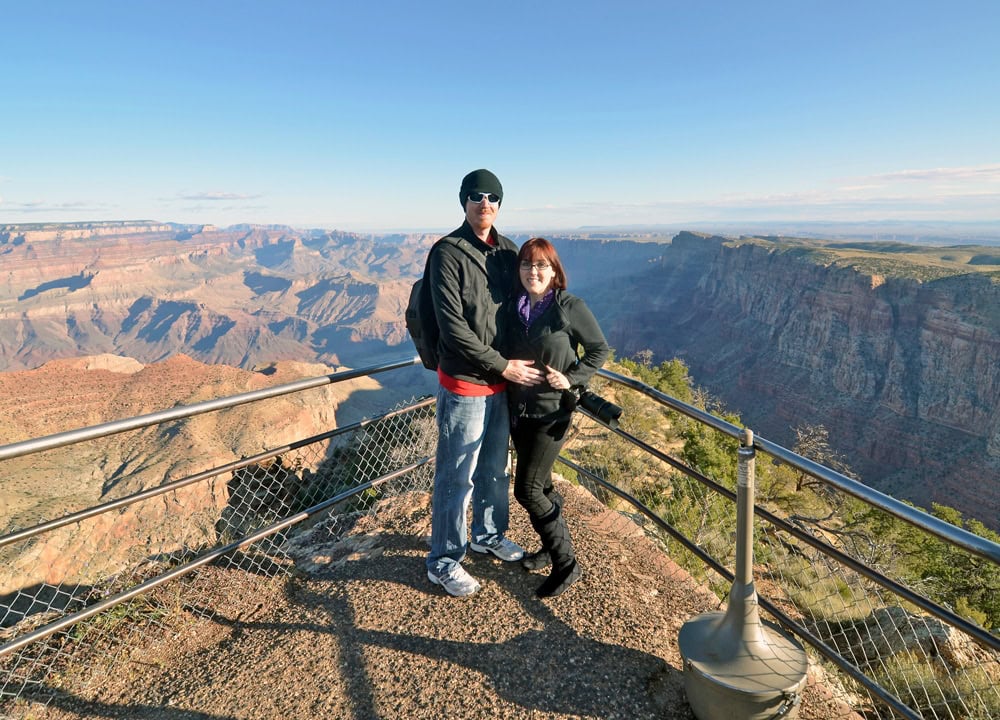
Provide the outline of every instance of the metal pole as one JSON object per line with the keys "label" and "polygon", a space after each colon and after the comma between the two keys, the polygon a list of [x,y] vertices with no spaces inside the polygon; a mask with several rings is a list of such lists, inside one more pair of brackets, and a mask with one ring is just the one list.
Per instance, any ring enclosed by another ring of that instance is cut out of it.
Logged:
{"label": "metal pole", "polygon": [[755,461],[752,430],[744,429],[737,455],[737,499],[736,568],[726,611],[705,613],[685,623],[679,634],[678,645],[684,661],[685,687],[689,703],[698,720],[772,720],[797,717],[808,664],[804,649],[791,637],[763,623],[759,617],[758,600],[753,581],[753,532]]}
{"label": "metal pole", "polygon": [[737,550],[735,579],[737,583],[752,585],[753,549],[753,510],[755,490],[755,450],[753,446],[753,431],[747,428],[737,453]]}

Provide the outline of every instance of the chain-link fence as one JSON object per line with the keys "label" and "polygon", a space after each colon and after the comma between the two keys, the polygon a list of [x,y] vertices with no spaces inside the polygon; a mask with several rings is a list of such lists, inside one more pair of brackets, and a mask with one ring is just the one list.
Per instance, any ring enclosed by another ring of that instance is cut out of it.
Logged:
{"label": "chain-link fence", "polygon": [[[96,653],[106,661],[150,643],[184,622],[182,616],[193,613],[209,618],[226,602],[219,589],[232,596],[255,592],[255,579],[292,571],[287,542],[293,532],[323,520],[323,530],[333,536],[345,531],[357,517],[377,513],[379,498],[430,488],[433,476],[428,461],[437,440],[432,398],[410,402],[376,417],[239,459],[0,537],[0,707],[19,698],[42,703],[71,680],[78,689],[101,679],[85,677]],[[228,570],[225,583],[203,581],[203,574]]]}
{"label": "chain-link fence", "polygon": [[[378,417],[225,462],[174,481],[154,483],[138,491],[27,529],[12,528],[0,541],[0,705],[22,697],[41,701],[67,684],[85,685],[92,653],[115,656],[171,632],[183,615],[212,616],[229,597],[254,594],[258,577],[292,572],[287,546],[301,528],[320,527],[333,536],[346,532],[357,518],[377,513],[380,498],[430,489],[436,432],[431,399],[404,404]],[[988,591],[999,564],[954,545],[768,454],[758,453],[754,577],[763,607],[804,639],[814,668],[843,701],[868,717],[1000,718],[998,641],[984,626],[996,629],[995,608],[972,587],[959,587],[958,578],[974,573]],[[690,573],[724,598],[729,590],[736,553],[736,438],[659,402],[641,387],[599,381],[594,388],[625,408],[619,434],[579,413],[558,471],[582,485],[618,513],[624,525],[641,528]],[[950,582],[941,572],[948,567],[958,569]],[[205,575],[226,572],[226,584]],[[185,435],[172,429],[162,439]]]}
{"label": "chain-link fence", "polygon": [[[757,452],[754,583],[764,605],[808,639],[812,662],[828,676],[828,686],[838,688],[842,699],[869,717],[906,717],[983,720],[1000,717],[1000,640],[997,636],[1000,569],[997,561],[959,547],[768,455]],[[597,390],[624,407],[620,435],[582,415],[563,455],[571,462],[562,469],[611,505],[629,514],[659,540],[667,553],[724,599],[729,592],[736,555],[736,452],[740,441],[649,399],[649,395],[619,384],[598,382]],[[639,512],[623,495],[633,497],[660,521]]]}

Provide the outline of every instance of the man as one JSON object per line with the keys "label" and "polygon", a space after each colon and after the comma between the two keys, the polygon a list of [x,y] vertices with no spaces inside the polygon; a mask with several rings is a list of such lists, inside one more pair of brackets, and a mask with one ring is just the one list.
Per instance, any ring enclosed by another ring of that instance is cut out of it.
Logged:
{"label": "man", "polygon": [[517,247],[493,227],[503,196],[502,184],[492,172],[481,168],[464,176],[458,196],[465,211],[465,222],[449,235],[462,238],[485,257],[486,272],[462,249],[450,243],[437,243],[429,254],[429,282],[440,334],[436,417],[439,432],[432,503],[431,550],[426,561],[428,578],[454,597],[474,594],[481,586],[461,565],[467,551],[466,513],[471,499],[473,510],[470,548],[475,552],[490,553],[507,562],[522,559],[524,550],[504,536],[508,526],[509,505],[507,463],[509,432],[506,381],[535,386],[544,378],[531,361],[507,360],[495,349],[502,304],[517,282]]}

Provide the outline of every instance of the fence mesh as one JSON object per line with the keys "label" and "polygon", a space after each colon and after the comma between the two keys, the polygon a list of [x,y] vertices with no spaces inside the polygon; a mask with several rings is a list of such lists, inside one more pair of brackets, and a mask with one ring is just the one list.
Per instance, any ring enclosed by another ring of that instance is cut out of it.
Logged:
{"label": "fence mesh", "polygon": [[[0,644],[11,643],[70,614],[127,591],[331,498],[433,455],[437,435],[431,404],[427,402],[344,432],[232,463],[187,485],[0,547]],[[976,639],[915,606],[784,529],[759,517],[755,519],[754,576],[758,593],[923,717],[983,720],[1000,716],[1000,658]],[[417,470],[388,478],[297,524],[224,554],[211,563],[0,657],[0,706],[24,697],[42,701],[67,683],[87,683],[88,654],[117,655],[154,642],[193,613],[210,619],[235,596],[254,596],[259,578],[293,571],[287,548],[299,530],[320,524],[332,536],[346,531],[353,518],[377,513],[379,499],[432,488],[432,466],[422,464]],[[757,453],[757,505],[825,544],[983,625],[982,602],[955,603],[955,585],[939,577],[915,574],[908,562],[917,551],[941,550],[942,542],[774,462]],[[579,413],[563,455],[596,476],[631,495],[728,569],[735,567],[736,502]],[[599,381],[595,389],[625,407],[622,429],[732,491],[736,476],[736,441],[666,409],[633,390]],[[696,578],[724,599],[731,584],[628,502],[589,477],[559,463],[555,470],[591,491],[632,527],[641,528]],[[893,712],[866,688],[807,646],[812,664],[844,701],[869,718],[891,718]],[[998,568],[951,547],[941,562],[965,572],[996,573]],[[203,580],[206,573],[228,573],[226,584]]]}
{"label": "fence mesh", "polygon": [[[3,588],[0,594],[0,645],[56,624],[63,618],[197,561],[199,557],[233,544],[338,495],[427,457],[433,450],[437,435],[431,402],[408,404],[348,432],[278,451],[258,453],[251,462],[237,460],[225,465],[234,469],[198,473],[201,479],[1,547]],[[59,689],[66,674],[73,673],[76,684],[94,652],[111,658],[147,644],[192,613],[211,618],[226,599],[216,596],[219,583],[199,582],[201,567],[145,592],[0,658],[0,708],[17,698],[41,699]],[[251,587],[255,578],[290,572],[293,565],[285,549],[290,533],[323,519],[326,531],[335,535],[351,516],[376,513],[378,499],[412,490],[429,490],[433,478],[427,466],[402,476],[388,479],[292,527],[275,532],[212,559],[211,571],[232,570],[225,585],[232,594],[241,595],[240,577]]]}
{"label": "fence mesh", "polygon": [[[967,634],[924,611],[760,516],[755,518],[754,579],[758,594],[815,635],[924,718],[985,720],[1000,717],[1000,656]],[[827,545],[954,611],[956,584],[926,577],[928,547],[947,548],[946,564],[996,574],[998,568],[846,495],[756,453],[756,504]],[[731,571],[736,565],[736,503],[582,415],[563,455],[600,478],[630,494]],[[605,383],[597,389],[626,408],[620,428],[735,492],[737,442],[649,401],[633,390]],[[636,515],[635,520],[660,541],[670,556],[724,599],[732,585],[647,518]],[[811,661],[836,677],[844,700],[870,717],[893,717],[892,711],[862,685],[850,679],[813,651]],[[582,475],[577,479],[622,512],[632,511],[627,502]],[[980,625],[986,617],[965,606],[967,618]],[[912,554],[922,549],[926,553],[915,563]]]}

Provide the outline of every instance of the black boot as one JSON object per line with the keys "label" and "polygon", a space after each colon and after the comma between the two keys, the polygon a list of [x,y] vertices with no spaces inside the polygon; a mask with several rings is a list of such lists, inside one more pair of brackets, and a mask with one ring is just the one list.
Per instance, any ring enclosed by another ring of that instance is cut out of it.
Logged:
{"label": "black boot", "polygon": [[582,572],[576,560],[570,534],[559,504],[554,504],[551,513],[536,520],[532,518],[532,524],[541,537],[543,549],[548,551],[554,566],[549,576],[536,590],[536,595],[540,597],[555,597],[562,593],[581,576]]}
{"label": "black boot", "polygon": [[[541,549],[536,552],[527,554],[522,558],[521,563],[524,568],[530,571],[540,570],[546,568],[551,564],[551,557],[547,548],[543,546]],[[553,505],[553,511],[557,505],[562,507],[564,500],[562,495],[551,486],[550,486],[543,491],[546,497]],[[532,524],[536,531],[540,533],[539,528],[533,520]]]}
{"label": "black boot", "polygon": [[522,566],[529,571],[540,570],[551,565],[551,557],[548,551],[544,547],[535,553],[526,554],[521,561]]}

